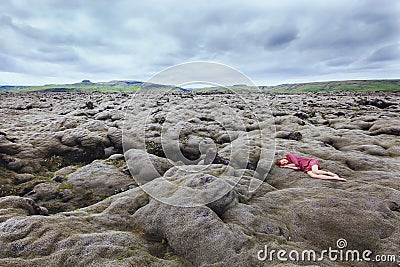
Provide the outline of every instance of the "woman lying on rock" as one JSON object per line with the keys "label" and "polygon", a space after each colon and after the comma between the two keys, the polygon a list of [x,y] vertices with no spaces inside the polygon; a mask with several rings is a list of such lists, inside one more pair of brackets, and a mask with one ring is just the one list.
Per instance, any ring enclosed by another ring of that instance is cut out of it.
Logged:
{"label": "woman lying on rock", "polygon": [[325,180],[330,180],[347,181],[346,179],[340,178],[337,174],[327,171],[322,171],[319,163],[316,159],[312,158],[306,158],[302,157],[292,154],[286,154],[284,158],[279,158],[274,161],[279,166],[283,168],[288,168],[296,170],[301,170],[308,174],[310,177]]}

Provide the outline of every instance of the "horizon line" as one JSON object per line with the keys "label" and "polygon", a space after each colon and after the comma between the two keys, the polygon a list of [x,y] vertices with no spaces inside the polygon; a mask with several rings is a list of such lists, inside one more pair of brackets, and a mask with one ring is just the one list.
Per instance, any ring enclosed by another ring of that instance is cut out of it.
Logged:
{"label": "horizon line", "polygon": [[[96,84],[100,83],[121,82],[131,82],[146,83],[146,81],[126,79],[115,79],[107,81],[92,81],[88,79],[84,79],[78,82],[68,83],[50,83],[37,85],[31,84],[0,84],[0,87],[4,87],[8,86],[13,87],[35,87],[55,85],[71,85],[83,83],[89,83]],[[256,84],[256,86],[264,86],[268,87],[284,85],[298,84],[317,83],[337,82],[352,81],[391,81],[400,80],[400,78],[373,78],[371,79],[349,79],[327,80],[313,80],[305,82],[304,81],[298,82],[286,82],[274,84]],[[230,86],[253,86],[255,85],[235,84],[233,85],[227,85]]]}

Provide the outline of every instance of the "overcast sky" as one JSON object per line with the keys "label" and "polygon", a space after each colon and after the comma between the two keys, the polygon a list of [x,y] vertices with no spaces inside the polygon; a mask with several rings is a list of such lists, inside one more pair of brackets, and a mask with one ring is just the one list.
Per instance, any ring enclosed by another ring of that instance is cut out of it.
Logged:
{"label": "overcast sky", "polygon": [[318,0],[238,1],[161,1],[99,0],[95,1],[61,0],[0,0],[0,85],[11,84],[37,84],[77,82],[87,78],[93,81],[105,81],[124,79],[145,81],[158,72],[175,64],[193,61],[212,61],[228,65],[239,70],[259,85],[312,81],[355,79],[400,78],[400,0],[342,0],[322,1]]}

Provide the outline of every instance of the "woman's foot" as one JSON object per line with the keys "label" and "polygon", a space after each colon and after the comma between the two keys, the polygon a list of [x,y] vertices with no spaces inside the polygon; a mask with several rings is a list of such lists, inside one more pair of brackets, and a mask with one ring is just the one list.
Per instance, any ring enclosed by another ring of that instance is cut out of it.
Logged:
{"label": "woman's foot", "polygon": [[346,182],[347,180],[338,176],[337,174],[334,174],[333,177],[334,178],[339,181],[343,181]]}

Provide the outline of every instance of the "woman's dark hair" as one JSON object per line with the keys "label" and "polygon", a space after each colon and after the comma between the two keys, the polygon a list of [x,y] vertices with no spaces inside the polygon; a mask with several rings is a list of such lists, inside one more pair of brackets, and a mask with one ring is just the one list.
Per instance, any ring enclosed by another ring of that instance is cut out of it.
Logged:
{"label": "woman's dark hair", "polygon": [[276,160],[274,161],[276,165],[281,166],[280,160],[281,161],[283,159],[287,159],[285,158],[276,158],[278,159],[274,159]]}

